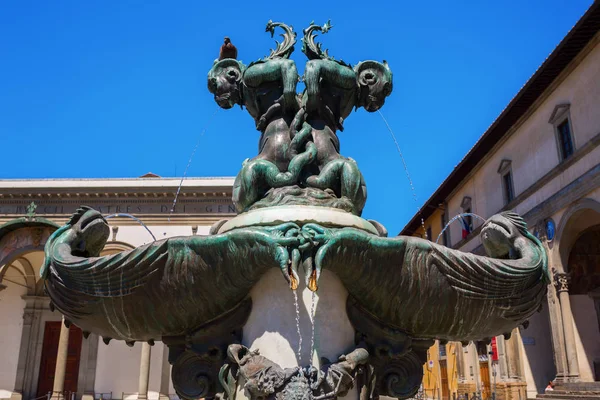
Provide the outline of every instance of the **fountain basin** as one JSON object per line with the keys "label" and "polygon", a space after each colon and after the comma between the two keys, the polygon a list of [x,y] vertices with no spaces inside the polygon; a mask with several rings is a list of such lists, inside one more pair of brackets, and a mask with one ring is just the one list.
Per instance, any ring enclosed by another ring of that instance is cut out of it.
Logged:
{"label": "fountain basin", "polygon": [[378,231],[373,224],[362,218],[352,214],[335,208],[298,205],[293,205],[289,206],[278,206],[254,210],[243,213],[226,222],[219,228],[218,233],[224,233],[236,229],[258,226],[274,226],[289,222],[293,222],[301,226],[311,223],[315,223],[328,228],[356,228],[373,234],[378,235]]}

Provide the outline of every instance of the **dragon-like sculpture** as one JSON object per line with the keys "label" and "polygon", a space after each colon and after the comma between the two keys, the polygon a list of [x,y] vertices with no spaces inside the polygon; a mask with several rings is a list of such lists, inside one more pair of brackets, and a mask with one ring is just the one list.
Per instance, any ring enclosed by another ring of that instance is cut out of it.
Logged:
{"label": "dragon-like sculpture", "polygon": [[[547,259],[541,243],[527,231],[523,220],[514,213],[504,213],[491,217],[482,228],[481,238],[490,258],[450,249],[416,237],[384,238],[354,228],[329,229],[313,223],[300,227],[292,223],[273,227],[247,228],[211,236],[196,236],[164,239],[127,251],[103,257],[98,256],[109,235],[109,229],[101,214],[90,208],[81,208],[66,225],[54,233],[46,246],[46,258],[42,273],[46,280],[46,288],[57,309],[85,330],[92,329],[105,337],[129,341],[155,339],[179,334],[198,327],[235,307],[269,268],[279,268],[292,286],[298,278],[299,259],[315,259],[306,273],[307,285],[315,289],[323,268],[334,272],[362,308],[378,318],[421,338],[475,340],[510,331],[515,324],[528,318],[538,307],[546,291]],[[456,309],[463,310],[460,324],[456,322]]]}

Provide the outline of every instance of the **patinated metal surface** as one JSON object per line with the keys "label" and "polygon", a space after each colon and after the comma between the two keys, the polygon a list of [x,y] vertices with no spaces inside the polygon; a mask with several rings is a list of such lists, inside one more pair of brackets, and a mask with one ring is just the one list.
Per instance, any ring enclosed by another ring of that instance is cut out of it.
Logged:
{"label": "patinated metal surface", "polygon": [[[231,313],[238,315],[227,332],[238,331],[240,340],[244,319],[234,312],[247,297],[251,289],[268,268],[279,268],[292,289],[298,285],[299,269],[303,268],[308,287],[316,291],[321,270],[325,267],[336,273],[350,294],[348,314],[355,328],[376,356],[371,358],[372,378],[367,379],[362,391],[406,397],[416,390],[427,345],[423,345],[425,339],[460,340],[478,340],[509,332],[535,312],[546,294],[547,258],[541,243],[527,231],[524,221],[514,213],[505,213],[491,217],[482,228],[481,241],[492,258],[463,253],[414,237],[385,238],[353,228],[331,229],[314,224],[299,225],[292,223],[271,227],[243,228],[219,235],[170,238],[115,255],[97,257],[109,236],[109,228],[100,213],[83,207],[68,223],[53,234],[46,247],[46,260],[42,273],[46,279],[46,289],[57,309],[81,328],[104,336],[128,341],[162,339],[170,345],[175,365],[173,382],[182,382],[181,372],[202,366],[212,371],[211,389],[181,390],[183,398],[198,398],[191,394],[218,391],[213,376],[223,359],[226,342],[220,341],[215,355],[193,343],[205,344],[223,337],[219,329],[227,324],[215,320]],[[404,374],[402,387],[394,388],[380,378],[392,374],[381,372],[393,367],[395,374]],[[185,351],[173,337],[187,337]]]}
{"label": "patinated metal surface", "polygon": [[508,332],[537,309],[546,291],[546,255],[539,241],[525,230],[523,221],[516,214],[506,213],[492,217],[482,228],[482,242],[495,258],[479,256],[454,250],[414,237],[385,238],[352,228],[330,229],[314,224],[299,226],[293,223],[272,227],[238,229],[221,235],[172,238],[154,242],[136,249],[104,257],[96,257],[108,238],[108,226],[100,214],[92,209],[82,209],[69,223],[54,234],[46,246],[46,263],[43,273],[47,278],[46,287],[57,308],[84,329],[92,329],[102,335],[127,340],[145,340],[186,333],[231,309],[243,299],[268,268],[280,268],[291,287],[297,286],[300,266],[304,268],[307,285],[315,291],[322,268],[328,268],[337,274],[349,292],[364,309],[389,325],[397,327],[417,337],[453,340],[473,340]]}
{"label": "patinated metal surface", "polygon": [[[270,360],[260,355],[259,351],[252,351],[243,345],[235,344],[228,347],[229,361],[225,368],[234,377],[243,377],[243,390],[253,399],[302,400],[317,400],[334,399],[340,396],[345,396],[354,387],[356,382],[355,377],[357,373],[362,373],[369,360],[369,352],[363,347],[358,347],[346,355],[341,355],[335,363],[327,360],[320,370],[312,367],[306,368],[282,368]],[[232,392],[232,386],[228,392]]]}
{"label": "patinated metal surface", "polygon": [[392,73],[386,62],[364,61],[354,67],[342,61],[336,61],[314,41],[317,30],[325,34],[331,27],[329,22],[322,27],[312,24],[304,31],[302,51],[309,57],[303,77],[307,89],[301,94],[295,93],[299,77],[294,61],[289,59],[296,41],[296,34],[286,24],[269,22],[266,29],[272,33],[275,27],[282,27],[284,40],[270,56],[246,66],[237,60],[225,59],[215,63],[209,73],[208,86],[218,105],[226,109],[238,104],[245,107],[256,122],[256,128],[262,133],[259,143],[259,154],[252,159],[246,160],[235,182],[233,200],[239,212],[257,208],[283,204],[310,204],[338,208],[360,215],[366,200],[366,185],[355,161],[340,154],[340,146],[336,131],[344,129],[343,123],[353,109],[362,107],[371,113],[381,108],[392,91]]}
{"label": "patinated metal surface", "polygon": [[[54,306],[87,333],[99,333],[107,344],[111,338],[133,342],[161,340],[169,346],[173,382],[178,394],[185,399],[214,398],[233,399],[241,385],[251,399],[335,399],[356,386],[362,400],[388,396],[406,399],[416,392],[421,381],[427,349],[434,339],[462,341],[479,340],[509,332],[537,310],[547,293],[547,256],[541,242],[528,232],[525,222],[516,214],[508,212],[491,217],[481,229],[481,240],[489,257],[459,252],[416,237],[388,237],[384,226],[372,220],[378,235],[350,227],[334,228],[291,220],[280,225],[236,228],[222,234],[169,238],[114,255],[98,257],[109,236],[108,224],[99,212],[83,206],[66,225],[55,232],[45,244],[46,259],[41,272]],[[280,205],[313,205],[360,215],[366,200],[366,185],[354,160],[340,156],[338,134],[352,109],[362,107],[371,112],[378,110],[392,91],[392,74],[386,62],[365,61],[354,66],[333,58],[315,42],[316,33],[327,33],[332,25],[311,25],[303,31],[302,48],[308,59],[304,73],[305,91],[297,95],[298,72],[291,58],[297,35],[286,24],[269,21],[266,32],[283,29],[283,40],[268,56],[246,66],[232,57],[216,61],[208,76],[209,89],[221,107],[245,106],[261,132],[258,156],[245,162],[234,184],[233,199],[239,212]],[[269,268],[279,268],[291,289],[297,289],[302,272],[308,289],[318,291],[320,273],[325,267],[336,274],[348,291],[347,314],[356,332],[356,347],[334,362],[325,361],[320,369],[312,367],[286,369],[241,345],[243,329],[251,309],[250,290]],[[210,233],[217,233],[220,222]]]}

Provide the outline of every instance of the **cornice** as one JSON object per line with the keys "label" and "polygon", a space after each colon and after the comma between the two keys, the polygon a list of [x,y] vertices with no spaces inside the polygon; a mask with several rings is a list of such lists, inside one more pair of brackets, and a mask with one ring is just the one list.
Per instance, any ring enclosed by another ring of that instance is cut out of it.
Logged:
{"label": "cornice", "polygon": [[[111,191],[109,187],[101,191],[88,190],[84,189],[77,190],[49,191],[38,190],[32,191],[27,191],[15,189],[10,190],[0,188],[0,200],[20,200],[53,199],[61,201],[81,199],[106,199],[133,200],[137,199],[150,200],[159,198],[163,199],[167,198],[174,199],[177,191],[168,191],[162,188],[152,191],[148,190],[142,191],[136,191],[132,190],[126,191]],[[194,188],[187,188],[179,193],[179,199],[220,199],[232,197],[231,188],[218,191],[201,191],[203,192],[190,191]]]}

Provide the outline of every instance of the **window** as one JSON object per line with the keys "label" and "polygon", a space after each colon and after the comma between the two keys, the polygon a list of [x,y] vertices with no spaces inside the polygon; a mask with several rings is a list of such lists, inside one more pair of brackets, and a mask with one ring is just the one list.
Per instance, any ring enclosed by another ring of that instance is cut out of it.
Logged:
{"label": "window", "polygon": [[513,178],[511,166],[511,160],[503,159],[499,165],[498,172],[501,176],[503,195],[505,205],[509,203],[514,199],[515,195],[513,183]]}
{"label": "window", "polygon": [[554,127],[558,153],[560,161],[563,161],[570,157],[574,152],[575,146],[570,115],[570,104],[559,104],[554,109],[549,121]]}
{"label": "window", "polygon": [[446,349],[446,345],[441,342],[439,344],[439,358],[441,359],[445,359],[447,356]]}
{"label": "window", "polygon": [[464,210],[465,215],[466,214],[470,214],[465,216],[465,220],[468,228],[468,233],[472,232],[474,227],[473,226],[473,220],[472,215],[470,215],[472,212],[470,207]]}
{"label": "window", "polygon": [[[464,222],[462,232],[462,238],[465,239],[472,232],[474,227],[473,224],[473,219],[471,215],[465,215],[462,219]],[[471,197],[465,196],[461,203],[461,207],[463,211],[463,214],[472,214],[471,202],[472,204]]]}
{"label": "window", "polygon": [[503,184],[505,203],[510,203],[514,198],[514,193],[512,179],[512,173],[513,172],[509,171],[508,172],[504,174],[502,178]]}
{"label": "window", "polygon": [[567,118],[561,123],[557,126],[558,139],[561,156],[562,161],[563,160],[569,157],[573,154],[573,146],[569,119]]}
{"label": "window", "polygon": [[432,233],[431,226],[429,226],[428,228],[427,226],[426,233],[426,238],[427,240],[432,241]]}
{"label": "window", "polygon": [[479,361],[482,362],[488,361],[489,357],[488,350],[488,345],[483,342],[475,342],[475,345],[477,350]]}

